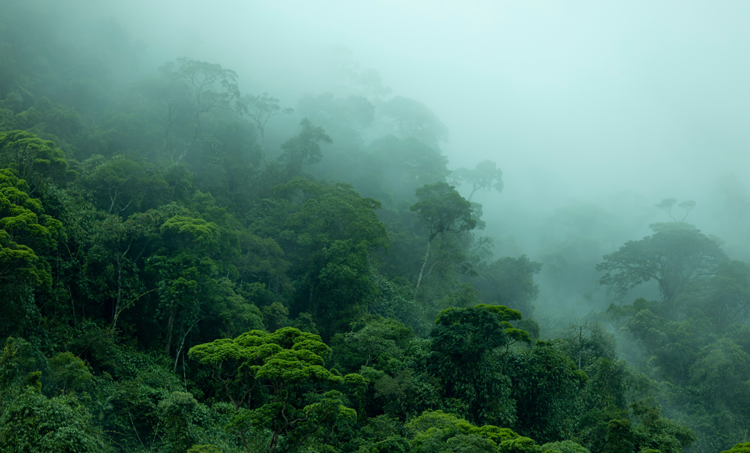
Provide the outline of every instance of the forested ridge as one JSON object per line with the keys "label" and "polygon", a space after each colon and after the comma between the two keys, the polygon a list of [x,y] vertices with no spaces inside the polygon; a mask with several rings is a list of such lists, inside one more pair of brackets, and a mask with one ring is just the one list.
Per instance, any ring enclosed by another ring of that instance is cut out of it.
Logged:
{"label": "forested ridge", "polygon": [[[53,16],[29,2],[0,2],[0,380],[0,452],[269,452],[451,453],[478,452],[621,453],[750,452],[750,263],[730,259],[722,241],[686,221],[696,202],[666,199],[659,203],[667,221],[651,225],[651,235],[621,243],[592,263],[581,257],[594,234],[580,227],[580,239],[537,261],[522,253],[502,257],[484,231],[483,206],[471,200],[478,192],[500,197],[505,186],[500,165],[487,159],[469,168],[452,168],[440,148],[449,130],[424,103],[389,91],[377,75],[343,58],[338,71],[349,94],[313,93],[288,106],[271,93],[242,91],[237,73],[219,63],[177,57],[137,80],[116,80],[116,71],[138,59],[142,47],[114,22],[101,29],[102,53],[66,39]],[[552,333],[546,332],[535,308],[543,266],[557,270],[546,281],[570,281],[575,262],[584,262],[612,303]],[[648,282],[658,288],[659,297],[648,301],[633,290]],[[630,356],[617,353],[617,341],[628,341]],[[592,219],[588,212],[569,213],[568,219]]]}

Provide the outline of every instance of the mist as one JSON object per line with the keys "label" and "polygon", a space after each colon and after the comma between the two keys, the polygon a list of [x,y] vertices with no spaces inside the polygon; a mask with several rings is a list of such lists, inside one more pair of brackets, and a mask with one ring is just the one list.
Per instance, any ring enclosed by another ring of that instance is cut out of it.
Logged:
{"label": "mist", "polygon": [[[710,452],[747,440],[747,409],[720,406],[734,417],[727,432],[709,432],[722,422],[706,419],[688,392],[710,387],[709,357],[733,357],[738,383],[750,380],[750,127],[750,3],[543,1],[239,1],[4,0],[10,11],[30,11],[23,24],[0,24],[20,31],[0,50],[29,58],[12,84],[0,81],[0,140],[17,128],[53,141],[78,179],[38,182],[40,200],[69,228],[69,256],[50,268],[51,290],[8,289],[19,300],[57,300],[38,310],[49,318],[71,305],[74,330],[97,316],[102,344],[163,354],[176,381],[169,392],[192,391],[200,405],[220,401],[191,353],[219,338],[293,328],[331,346],[336,372],[362,373],[369,381],[367,405],[357,408],[364,431],[376,417],[394,417],[394,433],[433,410],[444,410],[477,425],[508,426],[542,443],[563,442],[562,434],[547,432],[523,413],[523,392],[492,387],[506,408],[485,417],[469,398],[448,392],[452,378],[417,362],[438,356],[439,320],[488,305],[504,307],[502,324],[515,339],[494,352],[493,372],[519,383],[528,378],[507,364],[551,347],[598,383],[607,366],[625,376],[616,409],[600,407],[603,424],[632,419],[637,448],[668,448],[645,443],[652,419],[673,430],[676,451]],[[693,239],[657,245],[686,261],[684,250],[700,242],[699,256],[709,261],[674,288],[650,273],[618,281],[628,267],[608,267],[627,252],[663,237]],[[201,101],[167,92],[186,80],[179,61],[219,64],[232,93],[204,110]],[[396,389],[408,373],[442,382],[439,405],[414,399],[395,410]],[[109,369],[103,353],[87,351],[77,338],[59,346],[34,339],[39,356],[78,350],[95,376],[131,372]],[[430,190],[454,192],[466,214],[442,225],[426,220]],[[107,172],[126,172],[126,165],[143,170],[129,203]],[[478,190],[465,175],[487,160],[503,173]],[[320,226],[310,199],[343,225],[374,225],[356,233]],[[602,452],[604,434],[579,427],[575,439],[594,453]],[[277,110],[263,122],[252,122],[252,104],[265,95]],[[35,119],[47,96],[55,103],[60,124]],[[0,323],[1,335],[35,338],[30,326]],[[199,281],[188,291],[164,276],[183,265],[182,279]],[[257,440],[272,452],[279,433],[267,427]],[[711,307],[729,299],[739,300],[734,317]],[[193,312],[169,304],[193,290]],[[594,397],[599,390],[583,381],[568,385]],[[372,358],[356,347],[387,342]],[[739,383],[726,405],[750,396]],[[44,385],[65,393],[67,386],[47,377]],[[41,57],[60,51],[56,67]],[[201,231],[201,239],[186,240],[187,231]],[[142,248],[136,258],[129,257],[132,243]],[[139,302],[125,312],[127,297]],[[326,197],[342,198],[327,208]]]}
{"label": "mist", "polygon": [[[459,5],[424,2],[282,2],[267,3],[220,1],[209,5],[174,2],[77,2],[77,11],[68,23],[77,28],[113,20],[134,39],[146,44],[135,68],[150,72],[167,60],[183,56],[218,63],[237,72],[243,92],[269,92],[293,108],[301,96],[329,92],[344,94],[330,68],[337,52],[345,52],[360,69],[375,69],[393,94],[417,99],[431,109],[449,129],[448,141],[440,144],[452,168],[467,167],[487,158],[496,161],[504,173],[505,188],[500,196],[478,194],[493,228],[500,231],[528,220],[520,216],[550,215],[554,208],[577,202],[595,202],[615,212],[624,209],[610,201],[619,194],[633,193],[646,208],[667,197],[696,200],[698,204],[691,216],[698,226],[724,233],[712,220],[718,201],[712,197],[720,181],[732,175],[740,182],[750,177],[750,135],[745,128],[750,90],[745,82],[750,75],[750,35],[745,26],[750,18],[750,7],[741,1],[713,5],[678,2],[621,5],[581,2],[563,6],[548,2],[463,2]],[[533,212],[520,214],[518,206],[533,206]]]}
{"label": "mist", "polygon": [[549,204],[630,190],[657,198],[667,195],[688,198],[705,191],[715,178],[732,172],[745,181],[750,163],[745,119],[747,115],[750,35],[745,31],[750,9],[743,1],[709,5],[662,2],[657,5],[603,5],[598,2],[576,2],[565,7],[548,2],[463,2],[460,6],[425,2],[276,2],[272,4],[220,1],[209,6],[175,1],[135,2],[85,2],[83,17],[115,18],[132,36],[148,44],[148,60],[158,64],[177,55],[217,62],[239,73],[244,91],[268,91],[293,104],[299,96],[332,89],[326,68],[332,48],[345,46],[362,67],[376,69],[393,93],[415,98],[427,105],[450,128],[450,140],[442,146],[455,167],[488,158],[499,160],[508,180],[503,198]]}

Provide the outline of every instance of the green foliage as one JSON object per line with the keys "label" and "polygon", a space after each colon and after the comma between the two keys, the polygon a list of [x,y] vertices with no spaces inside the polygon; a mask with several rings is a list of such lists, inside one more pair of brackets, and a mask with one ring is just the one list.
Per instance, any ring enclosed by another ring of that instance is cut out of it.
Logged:
{"label": "green foliage", "polygon": [[69,352],[63,352],[53,357],[49,360],[50,374],[50,380],[55,383],[62,393],[66,393],[66,391],[82,391],[91,380],[92,376],[84,362],[78,357]]}
{"label": "green foliage", "polygon": [[305,118],[300,123],[302,130],[298,135],[288,140],[281,145],[282,153],[279,160],[286,166],[290,174],[295,175],[300,175],[304,166],[314,164],[320,161],[322,157],[322,152],[320,148],[320,143],[331,143],[332,140],[321,127],[313,126],[311,122]]}
{"label": "green foliage", "polygon": [[750,317],[750,263],[733,260],[720,265],[715,275],[711,276],[705,296],[701,294],[695,302],[693,308],[695,316],[709,316],[717,326],[724,327],[734,323],[741,323]]}
{"label": "green foliage", "polygon": [[[743,440],[750,415],[750,331],[743,323],[748,315],[748,263],[724,259],[719,240],[681,221],[696,204],[668,199],[659,204],[676,222],[653,224],[654,235],[627,244],[601,262],[602,282],[619,296],[648,280],[658,280],[663,300],[612,306],[596,318],[611,324],[622,343],[617,355],[606,327],[579,321],[558,340],[539,342],[540,324],[529,318],[540,290],[556,303],[582,296],[594,305],[595,263],[625,237],[625,222],[594,205],[576,204],[554,211],[545,230],[544,271],[515,245],[511,256],[471,231],[484,228],[481,205],[469,202],[477,191],[503,190],[503,174],[491,160],[451,172],[439,145],[447,139],[447,127],[420,101],[388,94],[375,70],[362,70],[344,53],[336,60],[337,92],[302,97],[298,116],[272,95],[241,96],[236,73],[217,64],[184,58],[164,64],[154,78],[131,80],[144,46],[113,20],[88,28],[80,22],[86,45],[71,41],[65,7],[42,1],[5,1],[0,26],[0,334],[7,336],[0,359],[0,451],[379,452],[609,451],[716,452]],[[744,195],[734,188],[732,206],[737,221],[747,212]],[[449,182],[468,190],[466,201]],[[540,318],[546,332],[559,333]],[[621,358],[643,369],[635,373]]]}
{"label": "green foliage", "polygon": [[647,400],[635,402],[631,406],[634,419],[639,423],[633,427],[633,438],[638,451],[651,449],[666,453],[676,453],[683,452],[694,443],[696,439],[695,435],[690,429],[661,416],[659,407]]}
{"label": "green foliage", "polygon": [[568,440],[563,440],[565,441],[550,442],[542,445],[541,448],[542,453],[590,453],[588,449],[572,441]]}
{"label": "green foliage", "polygon": [[168,184],[162,174],[155,172],[138,159],[134,160],[121,155],[106,159],[100,155],[94,155],[82,163],[82,183],[90,192],[98,207],[110,214],[125,215],[135,212],[143,211],[156,206],[159,199],[164,199],[168,188]]}
{"label": "green foliage", "polygon": [[529,341],[527,333],[513,327],[509,321],[521,319],[520,312],[501,306],[479,305],[475,307],[443,310],[438,316],[435,327],[431,333],[431,352],[428,364],[428,370],[442,382],[445,398],[457,398],[467,405],[468,418],[476,423],[490,423],[500,425],[510,425],[516,418],[510,397],[510,380],[502,374],[502,365],[497,356],[507,354],[509,346],[518,341]]}
{"label": "green foliage", "polygon": [[30,188],[29,193],[33,194],[47,184],[61,184],[75,177],[76,173],[69,169],[69,165],[64,153],[50,140],[43,140],[36,135],[26,131],[16,130],[0,134],[0,167],[13,169],[17,175],[28,183]]}
{"label": "green foliage", "polygon": [[570,357],[574,359],[579,369],[583,369],[595,363],[601,358],[612,360],[615,358],[615,343],[614,336],[606,331],[604,327],[600,324],[581,320],[577,320],[570,324],[566,330],[564,338],[565,339],[564,348]]}
{"label": "green foliage", "polygon": [[514,439],[503,441],[500,445],[498,451],[502,453],[538,453],[542,452],[542,448],[536,444],[532,439],[525,437],[518,437]]}
{"label": "green foliage", "polygon": [[677,316],[677,297],[685,291],[687,287],[716,273],[720,265],[728,259],[715,242],[697,230],[674,227],[670,227],[659,231],[638,241],[629,241],[617,251],[604,257],[604,261],[597,266],[597,270],[607,272],[599,281],[618,297],[624,296],[630,289],[653,279],[658,282],[665,308],[671,317]]}
{"label": "green foliage", "polygon": [[[174,62],[168,62],[159,69],[167,84],[167,89],[160,90],[160,96],[167,109],[167,117],[164,132],[164,149],[173,161],[179,162],[191,152],[200,139],[204,138],[202,118],[212,110],[225,108],[243,111],[245,107],[239,102],[240,92],[237,83],[237,75],[234,71],[223,68],[219,65],[180,57]],[[173,140],[171,136],[174,130],[179,132],[180,122],[185,118],[190,124],[186,125],[184,135]]]}
{"label": "green foliage", "polygon": [[452,178],[456,180],[459,185],[467,184],[472,188],[468,198],[469,201],[478,190],[490,190],[494,188],[497,192],[501,192],[504,186],[502,178],[502,171],[498,168],[495,162],[488,160],[484,160],[476,165],[475,169],[459,168],[452,173]]}
{"label": "green foliage", "polygon": [[748,443],[739,443],[737,444],[729,450],[724,451],[721,453],[745,453],[749,451],[750,451],[750,442],[746,442]]}
{"label": "green foliage", "polygon": [[358,371],[363,367],[373,367],[379,369],[390,370],[404,359],[404,351],[413,335],[411,329],[392,319],[373,318],[353,328],[352,332],[336,334],[332,341],[334,352],[334,359],[340,368],[352,372]]}
{"label": "green foliage", "polygon": [[0,401],[7,401],[11,399],[31,381],[39,391],[42,383],[38,381],[39,375],[37,370],[43,367],[43,358],[30,343],[21,338],[16,338],[10,337],[6,339],[0,358]]}
{"label": "green foliage", "polygon": [[50,267],[40,256],[56,247],[57,243],[56,238],[62,226],[60,222],[44,214],[41,202],[29,196],[28,187],[24,180],[18,178],[14,171],[7,169],[0,169],[0,277],[6,282],[24,282],[36,285],[51,285]]}
{"label": "green foliage", "polygon": [[502,305],[516,309],[529,317],[533,312],[533,303],[539,292],[538,286],[534,281],[534,276],[540,273],[542,269],[542,264],[528,259],[524,254],[518,258],[508,257],[500,258],[489,264],[483,264],[476,268],[479,275],[475,286],[482,294],[483,299],[494,304]]}
{"label": "green foliage", "polygon": [[67,395],[53,398],[48,398],[29,387],[5,408],[0,419],[0,450],[19,452],[99,452],[108,451],[100,432],[92,424],[91,414],[75,397]]}
{"label": "green foliage", "polygon": [[410,210],[417,213],[428,228],[430,243],[438,234],[442,235],[446,232],[458,233],[473,229],[476,225],[476,221],[472,216],[472,205],[460,195],[453,187],[444,182],[439,182],[434,184],[422,186],[416,190],[416,196],[419,201],[411,206]]}
{"label": "green foliage", "polygon": [[304,311],[311,314],[324,335],[329,336],[355,319],[373,296],[376,290],[370,277],[372,256],[388,244],[386,232],[375,211],[380,207],[379,203],[369,198],[363,198],[347,184],[324,186],[298,178],[287,184],[276,188],[277,193],[291,200],[299,196],[306,200],[286,218],[286,230],[280,233],[296,262],[292,270],[300,296],[292,310]]}
{"label": "green foliage", "polygon": [[[356,375],[342,377],[323,367],[331,354],[331,349],[321,341],[319,336],[287,327],[272,333],[250,331],[232,340],[219,340],[191,348],[188,356],[204,365],[212,366],[223,378],[228,395],[237,409],[232,424],[233,429],[244,432],[247,428],[268,429],[273,433],[268,447],[273,452],[282,436],[289,442],[300,445],[318,436],[325,442],[335,442],[321,427],[331,430],[344,429],[356,419],[356,412],[343,405],[344,394],[336,390],[325,390],[345,384],[355,393],[368,382]],[[262,389],[257,401],[249,402],[248,408],[244,407],[245,396],[252,393],[256,385]],[[239,367],[235,370],[228,368],[233,365]],[[229,392],[230,387],[235,390],[234,395]]]}
{"label": "green foliage", "polygon": [[187,453],[222,453],[219,449],[212,445],[192,445],[187,451]]}
{"label": "green foliage", "polygon": [[419,101],[401,96],[396,96],[381,106],[381,113],[393,126],[397,135],[403,138],[412,137],[432,146],[437,145],[439,142],[447,140],[448,134],[448,129],[436,116],[432,111]]}
{"label": "green foliage", "polygon": [[585,373],[577,369],[576,365],[565,352],[559,342],[546,342],[538,341],[531,348],[509,354],[506,360],[504,370],[513,382],[511,397],[516,401],[516,421],[513,426],[519,433],[533,438],[541,442],[548,442],[572,437],[579,395],[589,377]]}
{"label": "green foliage", "polygon": [[410,433],[412,450],[416,452],[463,452],[478,451],[493,452],[498,450],[498,446],[507,441],[518,438],[518,435],[509,429],[488,425],[478,427],[449,413],[439,411],[426,412],[410,421],[405,426]]}
{"label": "green foliage", "polygon": [[193,422],[194,417],[198,404],[192,394],[184,392],[172,392],[168,397],[159,402],[157,410],[160,420],[164,423],[166,437],[170,446],[169,451],[180,452],[184,451],[196,441],[195,436]]}
{"label": "green foliage", "polygon": [[633,452],[635,447],[632,437],[633,437],[630,421],[626,419],[613,419],[608,423],[606,435],[606,443],[603,451],[606,453],[622,453]]}

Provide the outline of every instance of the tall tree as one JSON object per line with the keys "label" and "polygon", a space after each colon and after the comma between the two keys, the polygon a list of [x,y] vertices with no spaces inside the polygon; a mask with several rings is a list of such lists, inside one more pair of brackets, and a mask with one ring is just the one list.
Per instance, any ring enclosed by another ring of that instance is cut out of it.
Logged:
{"label": "tall tree", "polygon": [[431,146],[436,146],[441,142],[447,141],[448,135],[448,129],[428,107],[416,100],[399,96],[397,96],[379,107],[380,114],[394,127],[397,136],[404,138],[413,137]]}
{"label": "tall tree", "polygon": [[331,143],[332,139],[325,132],[322,127],[315,126],[305,117],[300,123],[302,130],[299,134],[291,138],[281,145],[282,153],[279,160],[285,164],[290,174],[296,176],[302,173],[303,166],[313,164],[319,162],[322,158],[322,152],[320,148],[320,143]]}
{"label": "tall tree", "polygon": [[457,398],[466,405],[471,421],[482,424],[490,423],[502,426],[513,423],[515,416],[510,397],[510,381],[502,374],[502,364],[499,358],[507,353],[510,345],[519,341],[530,341],[527,333],[513,327],[509,322],[522,319],[520,312],[502,306],[484,305],[480,304],[474,307],[443,310],[437,317],[435,327],[430,334],[431,340],[428,367],[431,373],[441,380],[446,398]]}
{"label": "tall tree", "polygon": [[266,125],[270,119],[278,115],[289,115],[294,113],[294,109],[290,108],[282,108],[279,104],[279,99],[269,96],[266,91],[260,95],[248,95],[244,96],[240,99],[240,103],[244,106],[245,112],[248,117],[256,127],[260,135],[262,151],[262,158],[265,163],[265,129]]}
{"label": "tall tree", "polygon": [[431,243],[437,235],[443,235],[447,232],[459,233],[476,228],[477,221],[472,216],[473,210],[470,202],[465,199],[451,186],[444,182],[426,185],[416,189],[416,195],[419,201],[411,206],[410,210],[417,213],[429,230],[427,249],[416,285],[415,292],[419,289],[430,252]]}
{"label": "tall tree", "polygon": [[59,184],[75,176],[75,172],[69,169],[69,165],[64,153],[51,141],[43,140],[34,134],[24,131],[17,130],[0,134],[0,167],[9,167],[15,170],[19,177],[29,185],[28,193],[33,194],[45,183],[55,183]]}
{"label": "tall tree", "polygon": [[488,160],[484,160],[476,165],[475,169],[460,168],[454,171],[452,176],[456,181],[458,185],[467,184],[472,188],[468,198],[470,202],[475,193],[480,190],[490,190],[494,188],[497,192],[501,192],[504,186],[502,178],[503,173],[497,166],[495,162]]}
{"label": "tall tree", "polygon": [[675,302],[688,286],[716,274],[721,263],[727,261],[727,257],[716,242],[688,224],[677,223],[675,224],[660,225],[659,231],[638,241],[629,241],[616,252],[604,256],[604,261],[596,266],[596,270],[606,272],[600,279],[600,284],[608,287],[611,292],[621,298],[632,288],[651,280],[657,280],[666,311],[673,317],[676,313]]}
{"label": "tall tree", "polygon": [[370,276],[372,268],[371,261],[375,253],[388,245],[386,230],[378,218],[376,210],[381,206],[374,200],[362,197],[347,184],[324,186],[299,178],[276,188],[277,194],[291,200],[302,195],[306,199],[286,219],[286,230],[282,233],[288,253],[296,258],[296,265],[293,269],[301,296],[294,311],[304,311],[312,314],[325,335],[333,335],[336,327],[346,326],[376,291]]}
{"label": "tall tree", "polygon": [[[343,422],[348,423],[356,420],[356,411],[343,405],[343,393],[337,389],[355,391],[368,382],[358,374],[340,375],[324,367],[331,354],[331,349],[316,335],[293,328],[284,328],[271,333],[254,330],[233,339],[223,339],[193,347],[188,356],[204,365],[212,367],[226,381],[228,394],[238,410],[230,426],[239,433],[246,445],[245,433],[250,430],[265,429],[270,430],[271,436],[266,447],[270,453],[275,451],[282,436],[290,446],[300,446],[313,436],[321,436],[326,430],[333,431]],[[255,399],[234,399],[229,388],[238,390],[244,386],[235,380],[251,383],[250,387],[242,394]],[[223,368],[231,365],[240,367],[236,370]]]}
{"label": "tall tree", "polygon": [[[165,127],[165,152],[167,147],[172,147],[171,156],[172,160],[179,162],[185,157],[190,150],[202,137],[203,132],[201,118],[210,111],[221,108],[243,112],[245,108],[244,104],[239,103],[240,93],[237,83],[237,75],[234,71],[222,68],[220,64],[214,64],[181,57],[174,62],[168,62],[159,69],[162,74],[173,86],[179,87],[165,92],[164,100],[167,105],[167,123]],[[191,123],[191,136],[180,151],[169,143],[169,136],[172,129],[180,117],[187,117]]]}
{"label": "tall tree", "polygon": [[28,195],[29,186],[10,169],[0,169],[0,291],[3,295],[0,299],[0,308],[5,314],[0,322],[0,334],[11,334],[30,320],[29,315],[35,310],[34,299],[30,292],[35,288],[49,288],[52,283],[52,274],[50,264],[45,258],[57,247],[57,243],[62,227],[61,222],[45,214],[41,202]]}

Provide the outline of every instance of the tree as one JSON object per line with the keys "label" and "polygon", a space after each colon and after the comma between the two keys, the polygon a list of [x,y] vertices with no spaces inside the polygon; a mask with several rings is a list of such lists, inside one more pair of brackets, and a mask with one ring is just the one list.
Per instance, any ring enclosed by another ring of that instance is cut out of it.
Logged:
{"label": "tree", "polygon": [[468,184],[472,189],[467,200],[471,201],[474,193],[480,190],[490,190],[494,188],[497,192],[502,192],[504,185],[502,179],[502,171],[497,166],[495,162],[488,160],[484,160],[476,165],[475,169],[459,168],[453,172],[452,178],[455,179],[458,185]]}
{"label": "tree", "polygon": [[142,244],[150,233],[147,216],[135,215],[126,220],[116,215],[105,215],[92,224],[93,229],[89,232],[90,247],[85,258],[86,269],[89,273],[87,280],[92,284],[91,293],[112,301],[110,336],[114,334],[117,326],[117,322],[123,310],[127,308],[124,302],[134,295],[135,291],[142,289],[137,274],[138,262],[146,251],[146,245]]}
{"label": "tree", "polygon": [[9,167],[15,171],[19,178],[24,180],[30,186],[27,191],[30,195],[39,190],[42,185],[50,182],[59,184],[73,178],[77,174],[69,168],[69,164],[63,152],[55,146],[54,142],[41,139],[34,134],[26,131],[16,130],[0,134],[0,167]]}
{"label": "tree", "polygon": [[527,333],[512,326],[509,321],[521,320],[521,313],[503,306],[480,305],[474,307],[442,310],[436,320],[436,325],[430,334],[431,340],[428,370],[442,382],[444,398],[456,398],[466,405],[469,419],[476,423],[487,423],[507,425],[514,421],[515,416],[510,397],[510,381],[503,373],[500,358],[507,354],[510,346],[519,341],[529,341]]}
{"label": "tree", "polygon": [[609,421],[606,433],[606,442],[604,450],[604,453],[629,453],[633,452],[635,448],[631,424],[629,420],[624,418],[622,419],[614,419]]}
{"label": "tree", "polygon": [[539,292],[539,288],[533,277],[542,270],[542,264],[528,259],[524,254],[518,258],[508,257],[501,258],[489,264],[482,262],[477,267],[478,278],[475,284],[476,288],[481,292],[485,300],[494,304],[503,305],[519,310],[528,317],[533,311],[533,303]]}
{"label": "tree", "polygon": [[246,383],[257,399],[239,406],[231,425],[244,439],[245,433],[249,428],[270,430],[272,434],[268,446],[269,453],[274,453],[282,436],[287,445],[300,446],[309,439],[326,431],[335,431],[340,424],[356,421],[356,411],[343,406],[344,394],[335,388],[348,388],[354,391],[367,383],[361,376],[354,374],[341,376],[326,369],[325,364],[331,353],[331,349],[323,343],[318,335],[303,332],[294,328],[284,328],[272,333],[250,331],[234,339],[223,339],[190,348],[189,357],[203,364],[219,370],[234,363],[239,364],[233,383],[225,381],[233,387]]}
{"label": "tree", "polygon": [[290,115],[294,113],[294,109],[290,108],[281,108],[278,99],[270,96],[265,92],[260,95],[248,95],[244,96],[240,99],[240,103],[245,106],[247,115],[256,127],[260,134],[261,140],[261,145],[263,149],[263,159],[265,162],[265,128],[268,121],[272,118],[278,115]]}
{"label": "tree", "polygon": [[398,200],[412,200],[416,189],[426,184],[432,184],[445,181],[451,172],[447,169],[447,159],[437,147],[431,146],[413,137],[403,139],[391,135],[373,140],[367,147],[368,155],[362,156],[371,158],[371,164],[365,171],[357,175],[358,181],[364,179],[376,179],[371,184],[375,186],[374,190],[378,194],[378,198],[385,202],[392,198],[394,202]]}
{"label": "tree", "polygon": [[724,451],[721,453],[746,453],[750,452],[750,442],[745,442],[747,443],[739,443],[737,444],[729,450]]}
{"label": "tree", "polygon": [[356,323],[351,332],[336,334],[333,338],[332,344],[334,352],[334,358],[338,367],[344,370],[353,371],[358,371],[366,367],[382,369],[394,360],[403,360],[404,350],[413,335],[412,330],[395,320],[375,317]]}
{"label": "tree", "polygon": [[674,205],[678,201],[674,198],[668,198],[663,200],[655,206],[660,209],[665,211],[675,223],[685,222],[684,221],[695,206],[696,202],[692,200],[688,200],[680,202],[678,206],[684,210],[685,214],[679,222],[672,214],[672,209]]}
{"label": "tree", "polygon": [[160,420],[164,423],[166,436],[169,447],[167,451],[178,453],[184,452],[197,440],[194,431],[194,421],[196,410],[199,404],[191,393],[175,391],[158,403],[157,410]]}
{"label": "tree", "polygon": [[25,181],[21,179],[11,169],[0,169],[0,279],[8,283],[21,282],[49,285],[51,281],[48,264],[40,258],[42,254],[55,248],[57,244],[56,238],[63,225],[60,222],[44,214],[44,210],[40,201],[29,196],[29,188]]}
{"label": "tree", "polygon": [[[292,312],[310,312],[326,337],[332,336],[336,329],[348,325],[369,300],[376,290],[371,278],[371,260],[375,253],[388,245],[386,230],[376,214],[381,205],[374,200],[362,197],[347,184],[324,186],[298,178],[276,188],[277,197],[285,197],[292,212],[286,217],[285,230],[281,233],[287,253],[294,258],[295,265],[292,271],[301,294]],[[299,205],[292,200],[305,200]]]}
{"label": "tree", "polygon": [[61,222],[45,214],[40,200],[29,197],[29,186],[10,169],[0,169],[0,291],[3,295],[0,299],[0,309],[5,314],[0,321],[0,334],[17,333],[19,329],[31,321],[31,315],[37,311],[32,290],[43,288],[48,289],[52,286],[52,270],[47,258],[55,250],[62,228]]}
{"label": "tree", "polygon": [[431,146],[437,146],[439,142],[446,141],[448,137],[448,129],[428,107],[416,100],[399,96],[396,96],[378,108],[385,119],[393,125],[396,131],[396,135],[402,138],[413,137]]}
{"label": "tree", "polygon": [[290,174],[295,175],[301,174],[303,166],[313,164],[319,162],[322,158],[322,153],[320,147],[320,143],[332,143],[332,139],[326,134],[322,127],[315,126],[305,117],[300,123],[302,130],[299,134],[291,138],[281,145],[282,153],[279,159],[285,164]]}
{"label": "tree", "polygon": [[123,216],[135,212],[148,209],[148,205],[155,206],[166,197],[161,197],[167,190],[167,183],[161,175],[148,168],[141,162],[119,155],[107,159],[100,155],[94,155],[83,163],[83,173],[82,182],[89,191],[99,207],[106,210],[108,214],[114,214]]}
{"label": "tree", "polygon": [[688,449],[695,441],[696,437],[690,429],[661,416],[659,407],[650,400],[643,400],[631,404],[633,418],[637,421],[632,430],[632,437],[637,451],[655,450],[664,453],[681,453]]}
{"label": "tree", "polygon": [[498,451],[498,446],[507,441],[519,438],[518,434],[507,428],[500,428],[492,425],[476,426],[452,414],[439,410],[435,411],[427,411],[409,421],[405,426],[411,438],[411,451],[421,453],[454,453],[485,452],[489,453]]}
{"label": "tree", "polygon": [[505,359],[504,370],[513,383],[511,396],[516,402],[516,420],[514,427],[519,433],[533,438],[540,442],[549,442],[568,437],[572,434],[579,395],[587,380],[586,374],[579,370],[558,342],[548,342],[538,341],[531,348],[509,354]]}
{"label": "tree", "polygon": [[62,394],[73,391],[82,391],[91,380],[93,378],[84,361],[77,357],[70,352],[64,352],[56,355],[49,360],[50,372],[51,381],[59,387]]}
{"label": "tree", "polygon": [[3,451],[24,452],[38,452],[63,453],[73,451],[85,453],[104,452],[109,450],[103,440],[101,435],[93,426],[91,414],[75,397],[70,395],[48,398],[32,387],[28,388],[7,406],[0,417],[0,447]]}
{"label": "tree", "polygon": [[676,316],[676,298],[691,285],[715,275],[720,265],[728,259],[717,243],[697,230],[684,224],[674,224],[674,226],[662,228],[654,234],[637,241],[629,241],[616,252],[604,256],[604,261],[596,266],[597,271],[607,272],[600,280],[600,284],[608,287],[609,291],[621,298],[631,289],[647,281],[654,280],[658,282],[665,309],[670,316]]}
{"label": "tree", "polygon": [[415,292],[419,289],[429,255],[431,243],[438,234],[443,235],[447,232],[459,233],[476,228],[476,220],[472,216],[473,210],[470,203],[457,192],[454,187],[444,182],[424,185],[416,190],[416,195],[419,201],[411,206],[410,210],[417,213],[421,220],[427,227],[429,232],[427,249],[416,285]]}
{"label": "tree", "polygon": [[716,274],[710,278],[705,295],[700,303],[703,313],[711,317],[719,327],[724,327],[734,323],[741,323],[750,316],[750,264],[734,260],[720,264]]}
{"label": "tree", "polygon": [[614,336],[608,333],[600,323],[596,323],[583,320],[577,320],[572,323],[566,329],[564,336],[564,348],[571,358],[575,360],[579,369],[583,369],[592,365],[600,358],[604,358],[609,360],[613,360],[615,356],[615,343]]}
{"label": "tree", "polygon": [[213,261],[204,256],[218,249],[218,226],[213,222],[181,215],[176,215],[167,220],[160,228],[161,235],[168,248],[163,249],[159,255],[149,258],[149,267],[159,274],[158,290],[160,302],[159,317],[167,319],[165,337],[165,353],[171,354],[173,336],[177,329],[187,330],[201,319],[200,289],[206,278],[215,274]]}
{"label": "tree", "polygon": [[187,117],[192,123],[192,132],[191,137],[182,151],[172,148],[171,159],[179,163],[186,155],[192,146],[201,139],[202,131],[201,117],[211,111],[218,108],[231,109],[241,112],[246,108],[239,102],[240,93],[237,83],[237,75],[234,71],[222,68],[220,64],[213,64],[181,57],[174,62],[169,62],[158,69],[166,79],[178,89],[165,92],[164,100],[168,106],[167,122],[164,135],[165,139],[164,144],[166,152],[169,146],[168,139],[172,129],[181,117]]}
{"label": "tree", "polygon": [[542,453],[590,453],[590,451],[584,447],[580,445],[575,442],[569,440],[560,441],[547,443],[542,445],[541,448]]}

